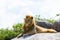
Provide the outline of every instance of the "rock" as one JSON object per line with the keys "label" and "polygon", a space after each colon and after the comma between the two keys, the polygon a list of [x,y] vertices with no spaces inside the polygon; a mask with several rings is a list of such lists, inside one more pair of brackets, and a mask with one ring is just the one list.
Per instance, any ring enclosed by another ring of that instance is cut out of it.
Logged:
{"label": "rock", "polygon": [[35,23],[39,26],[41,26],[45,28],[52,28],[54,26],[50,23],[46,22],[37,22]]}
{"label": "rock", "polygon": [[56,21],[52,24],[47,22],[36,22],[36,25],[41,26],[45,28],[50,28],[54,29],[58,32],[60,32],[60,21]]}
{"label": "rock", "polygon": [[37,33],[39,34],[36,34],[29,36],[26,37],[14,38],[10,40],[60,40],[60,33]]}
{"label": "rock", "polygon": [[54,29],[57,31],[60,32],[60,22],[56,21],[55,23],[54,21],[53,28]]}

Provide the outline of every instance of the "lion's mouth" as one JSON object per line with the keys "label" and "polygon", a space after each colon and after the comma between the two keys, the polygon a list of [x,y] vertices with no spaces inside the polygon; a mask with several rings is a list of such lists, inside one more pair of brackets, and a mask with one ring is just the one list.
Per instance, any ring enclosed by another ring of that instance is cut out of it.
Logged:
{"label": "lion's mouth", "polygon": [[27,26],[28,26],[28,24],[24,25]]}

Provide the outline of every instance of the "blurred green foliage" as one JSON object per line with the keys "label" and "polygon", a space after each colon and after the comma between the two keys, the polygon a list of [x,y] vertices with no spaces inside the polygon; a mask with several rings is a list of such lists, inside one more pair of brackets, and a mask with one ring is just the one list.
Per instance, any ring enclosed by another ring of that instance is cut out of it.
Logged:
{"label": "blurred green foliage", "polygon": [[18,24],[13,25],[13,30],[4,29],[0,29],[0,40],[10,40],[15,37],[22,32],[22,23],[18,23]]}
{"label": "blurred green foliage", "polygon": [[56,16],[60,16],[60,14],[56,14]]}
{"label": "blurred green foliage", "polygon": [[51,19],[47,19],[48,22],[53,24],[55,21],[56,20]]}
{"label": "blurred green foliage", "polygon": [[22,31],[22,23],[18,23],[18,24],[13,25],[13,28],[15,32],[21,33]]}
{"label": "blurred green foliage", "polygon": [[[35,17],[35,21],[46,21],[53,24],[55,21],[54,19],[50,18],[51,19],[41,18],[40,15],[36,15]],[[59,15],[58,13],[57,15]]]}

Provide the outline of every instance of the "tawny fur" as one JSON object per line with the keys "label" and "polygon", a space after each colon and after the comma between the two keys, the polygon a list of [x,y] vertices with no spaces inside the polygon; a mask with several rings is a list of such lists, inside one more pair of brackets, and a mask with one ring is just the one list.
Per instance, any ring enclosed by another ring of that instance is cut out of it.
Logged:
{"label": "tawny fur", "polygon": [[44,28],[40,26],[35,25],[36,27],[37,32],[40,33],[56,33],[57,31],[53,29],[50,29]]}
{"label": "tawny fur", "polygon": [[24,34],[30,34],[43,33],[53,33],[58,32],[56,30],[52,29],[43,28],[43,27],[36,25],[33,19],[33,16],[27,15],[24,20],[23,29],[23,33],[17,36],[18,37],[20,37]]}

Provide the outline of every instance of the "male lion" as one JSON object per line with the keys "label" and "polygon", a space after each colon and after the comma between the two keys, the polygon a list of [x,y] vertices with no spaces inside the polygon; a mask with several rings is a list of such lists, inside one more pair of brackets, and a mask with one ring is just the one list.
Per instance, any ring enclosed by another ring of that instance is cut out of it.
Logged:
{"label": "male lion", "polygon": [[39,33],[43,33],[41,32],[46,33],[48,33],[46,32],[51,33],[58,32],[56,30],[52,29],[47,29],[40,26],[37,26],[34,21],[33,16],[27,15],[24,20],[23,29],[23,33],[17,36],[18,38],[22,36],[24,34],[30,34],[28,35]]}

